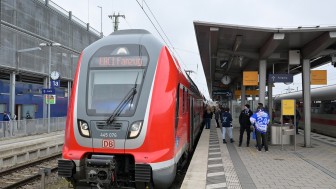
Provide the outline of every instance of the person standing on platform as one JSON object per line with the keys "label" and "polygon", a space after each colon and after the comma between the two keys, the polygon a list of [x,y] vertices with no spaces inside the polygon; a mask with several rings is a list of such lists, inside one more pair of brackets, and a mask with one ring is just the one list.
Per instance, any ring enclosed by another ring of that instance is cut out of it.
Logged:
{"label": "person standing on platform", "polygon": [[213,112],[212,114],[211,107],[209,106],[207,106],[207,108],[205,112],[204,111],[205,125],[205,129],[210,129],[210,127],[212,116]]}
{"label": "person standing on platform", "polygon": [[215,110],[215,115],[216,125],[217,123],[216,127],[219,128],[220,128],[219,120],[221,116],[221,109],[218,107],[216,107]]}
{"label": "person standing on platform", "polygon": [[267,127],[269,123],[270,119],[269,115],[264,110],[262,107],[258,107],[257,112],[255,113],[250,117],[250,121],[255,127],[257,138],[256,136],[257,140],[258,151],[261,151],[262,147],[262,145],[264,145],[266,153],[268,150],[267,131]]}
{"label": "person standing on platform", "polygon": [[3,116],[3,121],[10,121],[10,116],[6,113],[8,112],[4,111]]}
{"label": "person standing on platform", "polygon": [[299,125],[299,122],[301,118],[301,115],[299,109],[299,105],[297,102],[296,107],[296,124],[295,122],[296,126],[295,124],[296,128],[296,134],[299,134],[298,130],[299,126],[298,128]]}
{"label": "person standing on platform", "polygon": [[9,114],[5,111],[4,110],[3,121],[4,121],[7,123],[5,124],[4,125],[5,128],[4,128],[8,133],[9,136],[11,134],[10,129],[11,131],[10,124],[10,118]]}
{"label": "person standing on platform", "polygon": [[220,118],[221,118],[222,126],[222,133],[223,143],[227,143],[225,137],[226,139],[226,131],[228,131],[229,139],[230,137],[230,142],[233,143],[234,141],[232,135],[232,116],[229,112],[229,108],[225,108],[223,113],[222,114]]}
{"label": "person standing on platform", "polygon": [[243,135],[246,129],[247,137],[247,141],[246,146],[249,147],[250,140],[251,126],[250,118],[253,114],[253,113],[250,109],[250,105],[248,104],[246,104],[244,108],[244,110],[242,110],[239,117],[240,129],[239,143],[239,147],[241,147],[243,139]]}

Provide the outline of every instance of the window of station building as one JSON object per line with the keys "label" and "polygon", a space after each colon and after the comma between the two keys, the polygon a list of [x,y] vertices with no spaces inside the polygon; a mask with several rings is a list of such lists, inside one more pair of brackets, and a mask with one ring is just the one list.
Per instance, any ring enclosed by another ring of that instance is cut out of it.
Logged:
{"label": "window of station building", "polygon": [[0,104],[0,113],[4,113],[4,112],[6,109],[6,104]]}

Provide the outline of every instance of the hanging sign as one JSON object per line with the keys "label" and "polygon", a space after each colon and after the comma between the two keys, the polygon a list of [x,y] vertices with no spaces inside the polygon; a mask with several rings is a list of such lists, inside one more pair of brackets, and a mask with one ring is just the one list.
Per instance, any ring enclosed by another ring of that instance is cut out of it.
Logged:
{"label": "hanging sign", "polygon": [[327,85],[327,70],[311,70],[311,85]]}
{"label": "hanging sign", "polygon": [[244,71],[243,74],[243,85],[246,86],[258,86],[258,72],[256,71]]}

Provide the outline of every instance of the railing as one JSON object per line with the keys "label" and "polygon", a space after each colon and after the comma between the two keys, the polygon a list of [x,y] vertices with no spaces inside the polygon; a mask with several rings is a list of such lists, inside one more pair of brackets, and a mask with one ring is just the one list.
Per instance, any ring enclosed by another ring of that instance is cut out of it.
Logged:
{"label": "railing", "polygon": [[[48,131],[48,119],[26,119],[22,120],[0,121],[0,139],[12,137],[16,137],[32,135],[47,133]],[[52,117],[54,118],[50,118],[50,132],[61,131],[65,129],[65,127],[66,117]]]}

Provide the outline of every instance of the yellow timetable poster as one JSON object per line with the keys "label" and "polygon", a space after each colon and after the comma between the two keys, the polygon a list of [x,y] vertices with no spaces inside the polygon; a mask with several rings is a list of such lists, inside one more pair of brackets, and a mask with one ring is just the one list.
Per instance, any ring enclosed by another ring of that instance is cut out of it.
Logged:
{"label": "yellow timetable poster", "polygon": [[289,100],[282,100],[282,115],[295,115],[295,100],[291,99],[287,99]]}

